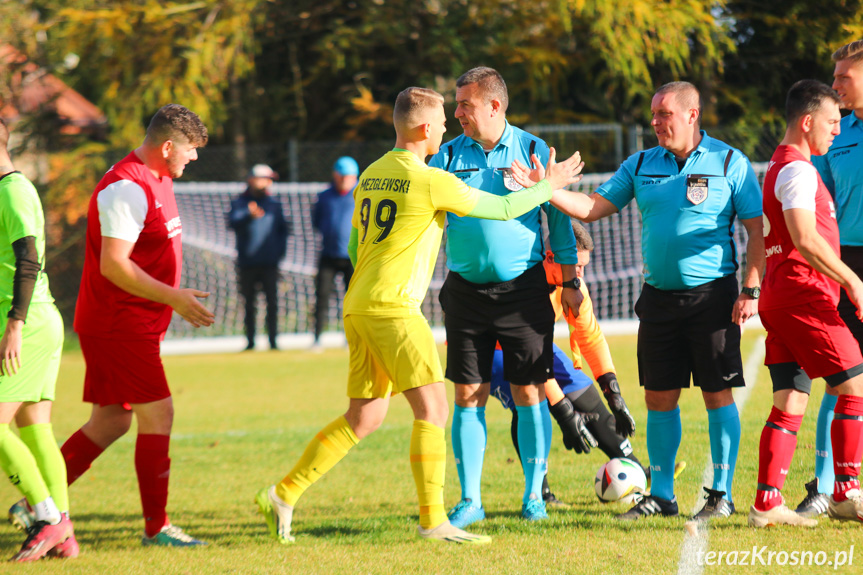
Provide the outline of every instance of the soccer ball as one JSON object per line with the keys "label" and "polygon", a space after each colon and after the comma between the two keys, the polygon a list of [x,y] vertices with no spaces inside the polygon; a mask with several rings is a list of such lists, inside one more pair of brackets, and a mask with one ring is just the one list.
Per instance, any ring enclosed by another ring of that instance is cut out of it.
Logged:
{"label": "soccer ball", "polygon": [[626,503],[633,503],[636,499],[646,488],[646,476],[641,466],[626,458],[614,458],[601,466],[597,472],[594,484],[596,494],[601,501],[608,502],[620,501]]}

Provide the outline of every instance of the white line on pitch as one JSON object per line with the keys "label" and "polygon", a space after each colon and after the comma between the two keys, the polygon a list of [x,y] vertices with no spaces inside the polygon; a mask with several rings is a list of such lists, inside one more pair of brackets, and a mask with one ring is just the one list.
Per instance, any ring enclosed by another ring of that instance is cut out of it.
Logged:
{"label": "white line on pitch", "polygon": [[[705,554],[709,545],[708,530],[708,521],[688,521],[686,525],[678,566],[678,575],[700,575],[703,571],[703,566],[698,563],[699,553]],[[747,358],[744,368],[744,379],[747,383],[746,387],[736,389],[734,395],[736,405],[740,415],[756,383],[758,370],[763,360],[765,351],[765,338],[762,334],[756,341],[752,351]],[[703,475],[703,485],[712,482],[712,461],[709,457]],[[702,498],[698,498],[693,513],[697,511]]]}

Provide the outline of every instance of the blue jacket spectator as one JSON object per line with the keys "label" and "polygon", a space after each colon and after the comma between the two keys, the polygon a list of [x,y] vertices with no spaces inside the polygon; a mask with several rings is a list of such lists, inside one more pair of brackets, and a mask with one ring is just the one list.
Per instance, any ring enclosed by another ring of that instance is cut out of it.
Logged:
{"label": "blue jacket spectator", "polygon": [[313,227],[322,234],[322,247],[316,280],[316,306],[313,350],[320,350],[320,336],[329,321],[329,301],[333,292],[335,278],[337,274],[342,274],[346,289],[354,271],[348,255],[348,244],[352,227],[351,221],[354,208],[353,190],[358,180],[359,166],[353,158],[345,156],[338,159],[333,166],[332,185],[319,194],[312,216]]}
{"label": "blue jacket spectator", "polygon": [[268,265],[277,265],[285,257],[287,238],[290,234],[290,226],[285,219],[281,203],[278,199],[270,195],[268,189],[256,190],[249,186],[244,193],[231,202],[231,209],[229,215],[229,225],[236,233],[236,246],[238,254],[237,265],[241,267]]}
{"label": "blue jacket spectator", "polygon": [[248,176],[248,186],[245,192],[232,202],[227,224],[236,232],[237,261],[239,290],[245,301],[245,329],[248,342],[246,349],[251,350],[255,347],[256,313],[256,297],[260,286],[266,297],[267,303],[266,325],[271,349],[276,349],[278,310],[277,285],[279,275],[278,264],[285,257],[287,238],[291,230],[285,219],[281,203],[278,199],[270,195],[270,187],[278,175],[268,165],[258,164],[253,167]]}
{"label": "blue jacket spectator", "polygon": [[[335,183],[319,194],[312,215],[312,221],[314,228],[322,234],[322,256],[333,258],[349,258],[347,250],[351,227],[351,220],[354,208],[353,185],[345,185],[337,186]],[[358,168],[355,161],[351,170],[351,166],[340,166],[344,171],[349,172],[353,171],[353,174],[347,173],[343,174],[335,170],[338,176],[355,176],[351,181],[355,185]]]}

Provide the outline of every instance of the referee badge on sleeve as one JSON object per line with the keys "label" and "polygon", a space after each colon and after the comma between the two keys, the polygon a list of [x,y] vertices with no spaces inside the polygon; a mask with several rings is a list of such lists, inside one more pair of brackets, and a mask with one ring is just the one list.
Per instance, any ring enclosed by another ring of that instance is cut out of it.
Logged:
{"label": "referee badge on sleeve", "polygon": [[523,189],[523,186],[516,182],[513,177],[511,168],[499,168],[500,172],[502,173],[504,185],[508,190],[513,191],[519,191]]}
{"label": "referee badge on sleeve", "polygon": [[698,205],[704,202],[708,196],[708,182],[707,178],[690,176],[687,179],[686,198],[694,205]]}

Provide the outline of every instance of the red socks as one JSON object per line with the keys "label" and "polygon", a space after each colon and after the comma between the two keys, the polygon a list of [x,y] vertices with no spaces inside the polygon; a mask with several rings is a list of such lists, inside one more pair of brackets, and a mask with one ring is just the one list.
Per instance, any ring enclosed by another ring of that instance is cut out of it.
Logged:
{"label": "red socks", "polygon": [[94,443],[79,429],[62,445],[61,452],[65,460],[67,476],[67,484],[70,485],[74,482],[89,469],[92,463],[104,450]]}
{"label": "red socks", "polygon": [[835,416],[831,426],[831,438],[833,451],[835,480],[834,487],[834,500],[840,502],[847,499],[845,492],[854,489],[861,489],[858,479],[863,451],[863,398],[849,395],[839,395],[834,412]]}
{"label": "red socks", "polygon": [[170,469],[169,447],[170,437],[166,435],[139,434],[137,438],[135,456],[135,465],[137,473],[145,523],[145,532],[148,537],[154,537],[168,522],[166,510],[168,495],[168,488]]}
{"label": "red socks", "polygon": [[784,484],[797,443],[797,433],[802,423],[803,415],[791,415],[773,407],[770,415],[763,429],[760,441],[759,450],[758,488],[754,507],[760,511],[766,511],[781,504],[782,500],[780,492]]}

